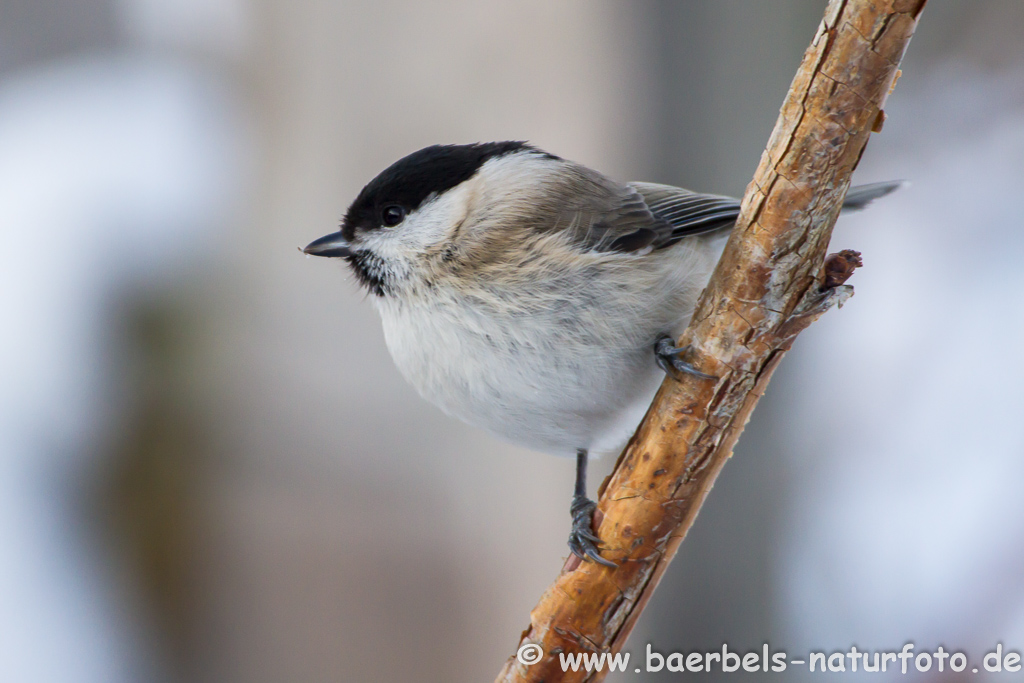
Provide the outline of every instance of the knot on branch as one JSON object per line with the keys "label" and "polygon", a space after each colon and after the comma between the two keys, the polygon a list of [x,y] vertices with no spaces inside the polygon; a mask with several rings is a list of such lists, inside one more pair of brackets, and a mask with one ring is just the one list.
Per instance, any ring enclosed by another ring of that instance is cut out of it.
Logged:
{"label": "knot on branch", "polygon": [[844,284],[852,275],[855,269],[863,265],[860,253],[850,249],[828,255],[823,264],[822,284],[820,288],[810,287],[804,294],[792,312],[777,328],[776,335],[783,343],[777,348],[788,349],[793,339],[832,306],[841,307],[854,293],[853,287]]}
{"label": "knot on branch", "polygon": [[846,249],[826,257],[823,267],[823,289],[832,289],[844,284],[852,275],[856,268],[862,267],[863,263],[860,252],[854,250]]}

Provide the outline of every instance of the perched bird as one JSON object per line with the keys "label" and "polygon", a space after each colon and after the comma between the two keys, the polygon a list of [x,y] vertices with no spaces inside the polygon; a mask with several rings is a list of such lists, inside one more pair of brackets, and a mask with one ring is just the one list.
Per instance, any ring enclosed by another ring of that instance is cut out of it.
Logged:
{"label": "perched bird", "polygon": [[[641,420],[667,370],[686,372],[711,380],[685,362],[685,350],[673,345],[687,324],[740,210],[739,200],[650,183],[620,183],[586,167],[517,141],[460,145],[436,145],[419,150],[394,163],[365,186],[346,212],[339,231],[314,241],[304,249],[305,254],[346,259],[359,282],[369,290],[382,320],[386,344],[401,374],[427,399],[448,413],[520,446],[578,458],[569,547],[575,555],[612,566],[600,555],[591,525],[595,503],[586,497],[587,456],[620,450]],[[843,208],[859,208],[895,189],[900,183],[883,183],[850,189]]]}

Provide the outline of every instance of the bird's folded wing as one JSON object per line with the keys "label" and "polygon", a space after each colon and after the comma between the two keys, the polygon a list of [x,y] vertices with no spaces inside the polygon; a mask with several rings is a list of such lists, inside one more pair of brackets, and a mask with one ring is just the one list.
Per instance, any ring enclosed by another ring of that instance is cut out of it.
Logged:
{"label": "bird's folded wing", "polygon": [[739,215],[740,203],[738,199],[725,196],[702,194],[676,187],[652,183],[636,182],[628,184],[642,195],[648,208],[657,217],[671,224],[671,231],[654,244],[655,249],[672,245],[684,237],[731,229]]}
{"label": "bird's folded wing", "polygon": [[[698,193],[672,186],[642,182],[619,184],[582,167],[565,196],[582,200],[582,204],[568,210],[563,207],[555,224],[572,236],[572,242],[582,249],[609,252],[633,253],[669,247],[686,237],[727,232],[733,227],[740,211],[740,200],[731,197]],[[899,181],[852,187],[843,204],[844,211],[861,209],[873,200],[886,195],[904,185]]]}
{"label": "bird's folded wing", "polygon": [[686,236],[702,234],[731,227],[739,213],[739,201],[732,198],[694,193],[680,188],[649,183],[620,184],[582,168],[580,174],[571,180],[572,186],[561,196],[573,198],[578,204],[571,208],[563,206],[554,224],[580,249],[604,252],[637,253],[670,246]]}
{"label": "bird's folded wing", "polygon": [[630,253],[642,251],[664,240],[672,231],[671,225],[653,214],[646,202],[644,196],[633,187],[615,182],[592,170],[578,165],[560,178],[564,184],[548,198],[556,216],[555,220],[542,222],[567,237],[575,248],[586,251]]}

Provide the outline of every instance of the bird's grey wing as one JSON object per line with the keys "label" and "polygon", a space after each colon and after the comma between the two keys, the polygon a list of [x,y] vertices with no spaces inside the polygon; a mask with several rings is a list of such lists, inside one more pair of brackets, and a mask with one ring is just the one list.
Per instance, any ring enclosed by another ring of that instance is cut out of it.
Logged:
{"label": "bird's grey wing", "polygon": [[[643,195],[647,205],[654,215],[670,223],[672,227],[670,234],[661,240],[653,243],[654,248],[668,247],[687,236],[729,231],[734,225],[740,210],[740,200],[723,196],[702,194],[671,186],[651,183],[635,182],[629,184]],[[883,197],[905,185],[905,181],[890,181],[852,187],[847,193],[842,206],[844,212],[861,210],[876,199]]]}
{"label": "bird's grey wing", "polygon": [[652,183],[634,182],[629,184],[642,195],[649,210],[656,216],[671,225],[671,230],[652,246],[656,248],[667,247],[688,236],[729,230],[733,226],[740,212],[740,201],[734,198],[716,195],[702,194],[671,186]]}
{"label": "bird's grey wing", "polygon": [[[573,164],[561,176],[562,181],[548,197],[552,214],[540,223],[565,234],[576,248],[608,252],[633,253],[668,247],[687,237],[730,231],[740,212],[740,200],[731,197],[698,193],[672,186],[641,182],[620,184],[588,168]],[[902,186],[900,181],[852,187],[843,203],[843,210],[856,210]]]}
{"label": "bird's grey wing", "polygon": [[557,218],[547,223],[569,237],[570,243],[581,250],[626,253],[641,252],[670,238],[674,226],[650,210],[644,195],[631,185],[617,183],[598,173],[584,167],[578,167],[563,176],[564,185],[549,198]]}

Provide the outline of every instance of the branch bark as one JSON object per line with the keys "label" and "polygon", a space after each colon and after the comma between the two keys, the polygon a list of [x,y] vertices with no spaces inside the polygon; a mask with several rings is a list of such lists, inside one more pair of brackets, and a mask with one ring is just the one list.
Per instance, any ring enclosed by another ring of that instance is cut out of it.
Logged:
{"label": "branch bark", "polygon": [[850,181],[871,132],[881,128],[884,102],[898,75],[898,66],[926,0],[830,0],[823,20],[799,68],[753,180],[746,192],[737,224],[679,345],[693,348],[689,362],[719,380],[666,379],[636,433],[601,488],[597,518],[605,555],[619,564],[614,570],[571,557],[531,614],[531,624],[522,634],[520,645],[537,644],[544,654],[529,666],[510,656],[497,681],[602,681],[604,672],[562,671],[558,653],[618,652],[622,647],[699,510],[777,366],[797,335],[827,310],[852,295],[852,288],[842,283],[860,261],[848,253],[823,263],[831,232]]}

